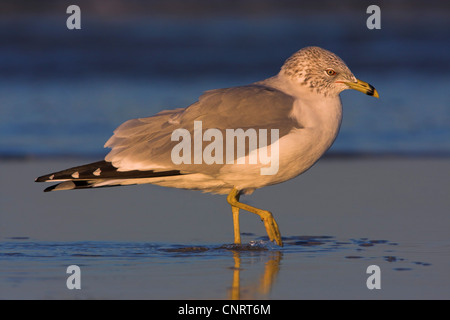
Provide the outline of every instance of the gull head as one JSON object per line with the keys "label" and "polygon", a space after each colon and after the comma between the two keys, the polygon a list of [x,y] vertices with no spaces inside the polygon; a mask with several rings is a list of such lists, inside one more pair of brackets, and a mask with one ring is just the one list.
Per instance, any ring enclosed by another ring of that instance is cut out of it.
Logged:
{"label": "gull head", "polygon": [[326,96],[336,96],[345,89],[353,89],[378,98],[379,96],[375,88],[369,84],[356,78],[344,62],[343,60],[333,53],[319,47],[307,47],[300,50],[287,59],[282,67],[280,72],[298,84],[307,88],[312,92]]}

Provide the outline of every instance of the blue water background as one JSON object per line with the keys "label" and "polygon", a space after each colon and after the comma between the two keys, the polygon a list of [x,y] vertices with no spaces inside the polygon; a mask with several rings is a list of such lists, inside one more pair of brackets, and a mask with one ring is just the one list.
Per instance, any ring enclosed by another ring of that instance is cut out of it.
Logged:
{"label": "blue water background", "polygon": [[65,155],[100,156],[108,152],[102,147],[115,128],[127,119],[150,116],[164,109],[189,106],[206,90],[250,83],[275,75],[286,58],[304,46],[316,45],[329,49],[343,58],[357,77],[374,85],[382,97],[378,100],[353,91],[343,92],[344,119],[340,134],[330,153],[372,154],[393,153],[450,155],[450,96],[446,88],[450,88],[450,6],[441,3],[434,8],[435,2],[403,4],[382,3],[382,29],[370,31],[366,26],[366,2],[344,1],[348,6],[340,9],[339,5],[309,8],[306,4],[282,1],[282,8],[272,1],[262,1],[268,5],[264,11],[252,1],[242,1],[248,5],[234,9],[232,4],[215,9],[199,1],[192,1],[202,10],[186,6],[186,14],[175,0],[161,10],[161,1],[133,2],[133,8],[142,11],[120,14],[127,7],[119,1],[109,10],[97,8],[81,2],[82,16],[82,30],[67,30],[64,3],[53,6],[51,11],[3,13],[0,23],[0,156],[52,156]]}

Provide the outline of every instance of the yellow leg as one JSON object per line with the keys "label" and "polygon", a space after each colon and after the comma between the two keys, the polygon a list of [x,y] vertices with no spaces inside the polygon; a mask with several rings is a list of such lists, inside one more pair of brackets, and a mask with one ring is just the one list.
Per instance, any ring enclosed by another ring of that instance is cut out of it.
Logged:
{"label": "yellow leg", "polygon": [[[234,220],[235,236],[235,242],[236,240],[236,227],[239,231],[239,223],[237,220],[237,228],[236,225],[236,220],[235,215],[238,216],[238,210],[241,209],[254,213],[260,216],[260,217],[264,223],[270,241],[275,241],[279,246],[283,246],[278,226],[271,212],[261,209],[256,208],[246,204],[239,202],[239,191],[234,187],[227,198],[228,203],[232,206],[233,216]],[[239,244],[240,242],[240,234],[239,236]]]}
{"label": "yellow leg", "polygon": [[237,207],[232,206],[233,219],[234,227],[234,243],[237,244],[241,244],[240,232],[239,219],[239,208]]}

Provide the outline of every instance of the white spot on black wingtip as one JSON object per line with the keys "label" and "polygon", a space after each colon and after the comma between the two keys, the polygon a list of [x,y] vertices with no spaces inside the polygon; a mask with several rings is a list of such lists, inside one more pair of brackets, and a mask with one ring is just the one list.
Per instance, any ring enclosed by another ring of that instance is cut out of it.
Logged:
{"label": "white spot on black wingtip", "polygon": [[98,176],[102,175],[101,174],[101,169],[99,168],[93,172],[93,175]]}
{"label": "white spot on black wingtip", "polygon": [[74,172],[71,176],[76,179],[79,178],[79,172]]}
{"label": "white spot on black wingtip", "polygon": [[50,178],[48,179],[52,180],[54,177],[54,175],[52,175],[48,177]]}

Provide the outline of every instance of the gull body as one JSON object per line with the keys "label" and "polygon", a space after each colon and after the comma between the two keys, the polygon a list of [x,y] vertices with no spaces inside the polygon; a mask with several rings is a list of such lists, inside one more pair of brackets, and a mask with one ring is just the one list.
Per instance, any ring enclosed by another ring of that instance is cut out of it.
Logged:
{"label": "gull body", "polygon": [[[309,169],[332,145],[338,134],[342,118],[342,106],[339,93],[346,89],[354,89],[378,98],[378,93],[371,85],[356,79],[343,61],[333,53],[318,47],[307,47],[297,52],[286,61],[277,75],[249,85],[208,91],[201,96],[198,101],[186,108],[163,111],[151,117],[129,120],[117,128],[105,146],[112,149],[104,160],[41,176],[36,181],[59,181],[59,184],[49,187],[45,191],[76,189],[149,183],[163,186],[197,190],[220,194],[228,194],[227,200],[232,207],[236,243],[240,243],[239,220],[239,208],[259,215],[264,222],[269,238],[282,245],[281,234],[271,213],[239,202],[240,194],[250,194],[256,189],[290,180]],[[246,146],[243,164],[238,161],[208,164],[191,162],[174,164],[172,151],[178,142],[172,139],[173,132],[180,128],[193,132],[194,121],[201,121],[203,129],[213,129],[219,132],[239,128],[259,130],[277,129],[279,133],[277,141],[266,147],[272,151],[278,150],[278,170],[273,174],[261,175],[261,169],[267,165],[261,161],[254,163],[248,162],[251,152],[259,151]]]}

